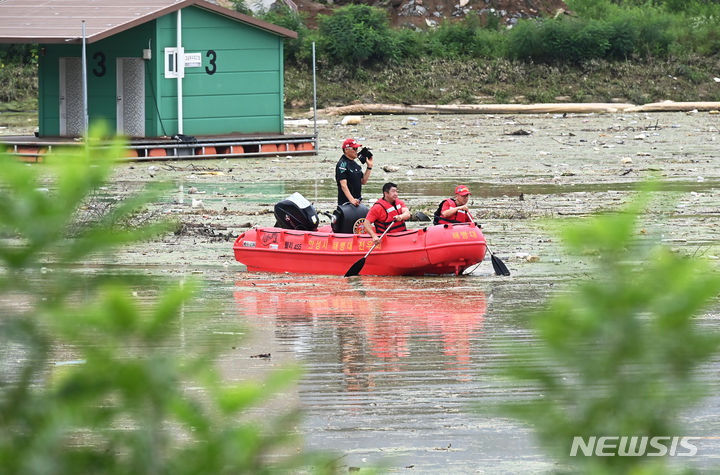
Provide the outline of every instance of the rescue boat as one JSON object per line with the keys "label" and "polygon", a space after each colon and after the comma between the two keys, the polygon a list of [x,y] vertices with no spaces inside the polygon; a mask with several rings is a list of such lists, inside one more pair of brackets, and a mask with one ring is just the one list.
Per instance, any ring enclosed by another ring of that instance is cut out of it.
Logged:
{"label": "rescue boat", "polygon": [[[366,255],[374,243],[368,234],[333,233],[331,226],[325,226],[313,231],[294,230],[275,227],[254,228],[242,233],[236,240],[233,247],[236,260],[246,265],[249,272],[268,272],[337,275],[344,275],[353,264]],[[479,227],[472,223],[438,225],[395,233],[388,233],[368,256],[359,275],[429,275],[460,274],[467,268],[483,260],[486,252],[485,239]]]}

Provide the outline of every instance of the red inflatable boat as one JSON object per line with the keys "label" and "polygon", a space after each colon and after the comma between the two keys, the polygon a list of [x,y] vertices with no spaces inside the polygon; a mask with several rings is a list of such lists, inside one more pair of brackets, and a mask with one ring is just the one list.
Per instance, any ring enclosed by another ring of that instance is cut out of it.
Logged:
{"label": "red inflatable boat", "polygon": [[[234,252],[236,260],[246,265],[249,271],[280,272],[335,275],[344,275],[352,265],[364,256],[373,246],[372,240],[368,234],[347,234],[333,233],[329,225],[315,231],[300,231],[273,227],[252,229],[240,235],[234,243]],[[366,259],[360,275],[428,275],[459,274],[468,267],[484,260],[486,245],[482,231],[473,223],[448,225],[439,225],[397,233],[387,234]]]}

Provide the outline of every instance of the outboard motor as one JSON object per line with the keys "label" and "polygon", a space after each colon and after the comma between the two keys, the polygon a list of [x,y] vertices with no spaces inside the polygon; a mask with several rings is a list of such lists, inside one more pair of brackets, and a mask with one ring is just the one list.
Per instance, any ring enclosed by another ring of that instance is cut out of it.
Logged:
{"label": "outboard motor", "polygon": [[295,230],[316,231],[319,223],[317,212],[311,203],[299,193],[295,192],[284,200],[277,203],[274,207],[274,212],[276,219],[275,227]]}
{"label": "outboard motor", "polygon": [[369,210],[365,205],[354,206],[353,204],[347,202],[337,207],[333,214],[331,226],[334,233],[359,234],[364,233],[363,227],[364,219],[367,215]]}

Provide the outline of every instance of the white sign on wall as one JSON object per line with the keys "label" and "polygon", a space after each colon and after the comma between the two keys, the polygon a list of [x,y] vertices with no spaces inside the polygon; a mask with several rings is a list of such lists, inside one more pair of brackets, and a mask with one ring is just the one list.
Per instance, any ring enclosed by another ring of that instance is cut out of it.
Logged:
{"label": "white sign on wall", "polygon": [[195,67],[202,67],[202,57],[201,53],[185,53],[184,56],[184,65],[186,68]]}

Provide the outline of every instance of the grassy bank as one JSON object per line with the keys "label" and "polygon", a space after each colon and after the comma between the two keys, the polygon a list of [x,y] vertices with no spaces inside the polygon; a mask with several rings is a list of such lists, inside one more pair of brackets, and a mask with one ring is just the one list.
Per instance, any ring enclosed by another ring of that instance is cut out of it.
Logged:
{"label": "grassy bank", "polygon": [[[415,104],[492,103],[599,102],[620,100],[639,104],[662,100],[687,101],[720,101],[720,84],[714,80],[720,70],[720,57],[691,56],[682,60],[675,58],[628,61],[591,60],[575,65],[551,65],[504,59],[475,59],[471,60],[425,59],[373,69],[351,69],[341,66],[319,70],[317,81],[319,107],[344,105],[357,101],[364,103],[406,103]],[[312,105],[312,73],[310,69],[286,66],[285,73],[286,104],[292,108]]]}

